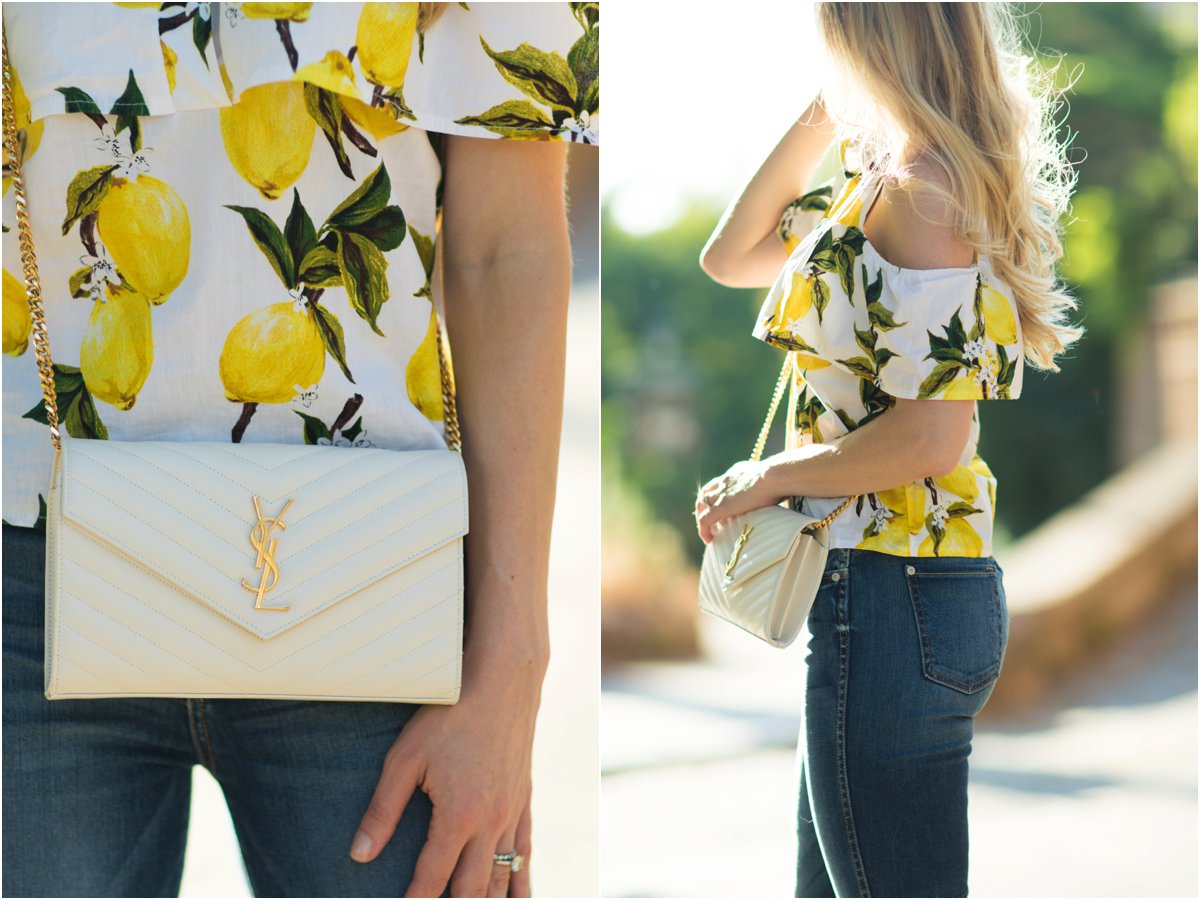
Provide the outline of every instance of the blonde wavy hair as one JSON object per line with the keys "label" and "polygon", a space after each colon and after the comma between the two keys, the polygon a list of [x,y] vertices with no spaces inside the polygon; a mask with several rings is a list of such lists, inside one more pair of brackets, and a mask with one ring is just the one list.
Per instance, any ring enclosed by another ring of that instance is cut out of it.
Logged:
{"label": "blonde wavy hair", "polygon": [[[1047,69],[1023,52],[1018,20],[1008,2],[817,2],[818,33],[824,38],[821,99],[837,131],[835,141],[849,139],[860,160],[901,193],[931,192],[953,213],[953,226],[964,241],[989,258],[998,277],[1011,288],[1018,307],[1027,360],[1040,369],[1060,371],[1054,358],[1082,336],[1084,329],[1066,320],[1078,302],[1056,277],[1056,264],[1063,254],[1060,229],[1078,175],[1066,157],[1067,142],[1059,142],[1054,114],[1064,101],[1059,98],[1074,82],[1058,90],[1053,83],[1062,60]],[[947,174],[950,192],[919,178],[904,160],[918,153]]]}

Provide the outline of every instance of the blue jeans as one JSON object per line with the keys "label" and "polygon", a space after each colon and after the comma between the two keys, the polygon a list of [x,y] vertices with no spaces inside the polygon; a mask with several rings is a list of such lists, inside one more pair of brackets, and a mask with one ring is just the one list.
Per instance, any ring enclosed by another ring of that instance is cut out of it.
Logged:
{"label": "blue jeans", "polygon": [[836,549],[830,551],[821,585],[808,620],[804,710],[799,752],[797,897],[903,897],[966,896],[968,859],[967,776],[974,720],[985,704],[999,674],[1008,638],[1008,615],[1000,568],[993,557],[905,558],[868,550]]}
{"label": "blue jeans", "polygon": [[220,784],[229,807],[250,882],[256,896],[399,897],[406,891],[426,836],[432,809],[427,795],[417,790],[390,842],[374,861],[361,865],[347,856],[350,844],[380,776],[385,754],[417,706],[377,702],[146,698],[46,700],[43,693],[44,574],[45,535],[41,530],[3,525],[3,895],[17,897],[92,896],[177,897],[182,873],[193,765],[205,766]]}

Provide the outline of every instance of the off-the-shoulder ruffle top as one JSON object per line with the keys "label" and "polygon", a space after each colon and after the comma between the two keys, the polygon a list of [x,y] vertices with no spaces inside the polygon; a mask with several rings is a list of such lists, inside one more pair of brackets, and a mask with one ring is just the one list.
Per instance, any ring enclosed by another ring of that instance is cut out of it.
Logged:
{"label": "off-the-shoulder ruffle top", "polygon": [[[597,3],[447,3],[442,17],[418,31],[418,3],[165,3],[5,3],[3,13],[26,159],[24,169],[63,423],[69,435],[90,438],[308,443],[411,449],[445,446],[431,278],[441,169],[439,135],[597,143],[599,26]],[[3,211],[4,520],[18,525],[34,525],[49,479],[51,458],[16,239],[14,193],[5,177]]]}
{"label": "off-the-shoulder ruffle top", "polygon": [[[833,178],[791,203],[781,219],[778,233],[792,252],[763,303],[752,334],[794,354],[795,373],[789,398],[788,448],[834,441],[893,407],[896,399],[1016,399],[1020,395],[1024,361],[1022,334],[1016,305],[1009,288],[994,275],[986,255],[979,255],[971,266],[920,270],[900,268],[885,260],[865,238],[861,224],[880,193],[881,180],[847,160],[849,149],[844,141],[837,146],[839,169]],[[977,450],[979,422],[976,405],[969,441],[956,468],[946,476],[927,478],[862,496],[830,525],[831,547],[868,549],[903,556],[990,556],[997,481]],[[793,508],[823,518],[846,498],[794,497]]]}

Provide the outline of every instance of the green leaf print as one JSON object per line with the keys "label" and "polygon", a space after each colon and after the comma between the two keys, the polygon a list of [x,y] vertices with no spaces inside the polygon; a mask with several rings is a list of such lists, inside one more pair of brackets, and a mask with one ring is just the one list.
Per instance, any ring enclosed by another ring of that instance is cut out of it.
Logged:
{"label": "green leaf print", "polygon": [[853,430],[858,427],[858,423],[844,410],[836,407],[833,411],[839,419],[848,432]]}
{"label": "green leaf print", "polygon": [[77,112],[95,115],[103,115],[97,103],[84,91],[75,87],[61,87],[54,90],[64,95],[65,101],[64,112]]}
{"label": "green leaf print", "polygon": [[983,512],[983,510],[973,507],[971,504],[964,501],[956,501],[945,509],[950,518],[961,518],[969,515]]}
{"label": "green leaf print", "polygon": [[341,227],[342,231],[352,231],[369,239],[383,252],[394,250],[402,243],[406,235],[406,219],[400,207],[394,205],[386,207],[369,220],[358,225]]}
{"label": "green leaf print", "polygon": [[576,112],[575,103],[578,87],[576,80],[566,60],[557,52],[544,52],[523,41],[514,51],[493,51],[481,34],[480,41],[484,49],[506,81],[518,88],[523,94],[546,105],[572,114]]}
{"label": "green leaf print", "polygon": [[379,249],[367,238],[352,232],[338,232],[338,259],[343,282],[355,311],[370,324],[373,331],[383,337],[383,332],[378,328],[377,319],[383,304],[389,297],[389,289],[385,274],[387,263]]}
{"label": "green leaf print", "polygon": [[1014,379],[1016,370],[1016,359],[1010,360],[1004,346],[1000,344],[995,344],[999,366],[999,371],[997,377],[997,399],[1009,399],[1012,383]]}
{"label": "green leaf print", "polygon": [[843,366],[849,371],[859,377],[869,380],[874,380],[876,373],[873,360],[861,356],[857,356],[849,359],[837,359],[835,361]]}
{"label": "green leaf print", "polygon": [[884,283],[884,274],[881,269],[874,283],[869,280],[865,264],[861,267],[868,314],[868,319],[872,327],[877,330],[886,331],[905,326],[907,322],[896,322],[892,312],[883,305],[881,300]]}
{"label": "green leaf print", "polygon": [[972,340],[978,340],[983,338],[985,334],[985,319],[983,311],[983,302],[982,281],[981,276],[977,274],[977,279],[973,303],[973,311],[975,322],[968,336]]}
{"label": "green leaf print", "polygon": [[303,260],[317,245],[316,230],[311,218],[302,204],[297,189],[293,188],[293,204],[285,223],[284,235],[293,260]]}
{"label": "green leaf print", "polygon": [[293,257],[287,242],[277,226],[265,213],[252,208],[226,204],[226,207],[242,215],[255,242],[267,258],[286,288],[291,289],[297,285],[295,274]]}
{"label": "green leaf print", "polygon": [[577,87],[577,104],[580,110],[592,115],[598,110],[599,90],[599,29],[589,29],[575,43],[568,52],[567,61],[576,81]]}
{"label": "green leaf print", "polygon": [[84,281],[87,280],[91,273],[91,268],[86,266],[74,271],[69,278],[68,286],[70,293],[73,298],[86,298],[91,296],[90,292],[83,285]]}
{"label": "green leaf print", "polygon": [[351,442],[354,442],[362,431],[362,416],[359,416],[352,425],[341,430],[341,435]]}
{"label": "green leaf print", "polygon": [[391,194],[390,179],[383,162],[363,180],[363,181],[330,215],[322,227],[322,232],[333,229],[347,229],[363,224],[372,219],[386,207]]}
{"label": "green leaf print", "polygon": [[116,165],[101,165],[78,172],[68,185],[66,204],[68,213],[62,225],[62,235],[66,236],[76,221],[96,211],[107,195],[112,182],[113,173],[118,169]]}
{"label": "green leaf print", "polygon": [[435,260],[435,249],[434,242],[431,236],[424,235],[411,225],[408,225],[408,232],[417,250],[426,277],[425,284],[412,296],[432,299],[431,290],[431,281]]}
{"label": "green leaf print", "polygon": [[380,96],[387,102],[389,110],[397,120],[406,119],[416,122],[416,116],[412,109],[406,104],[403,94],[403,85],[383,90]]}
{"label": "green leaf print", "polygon": [[330,429],[320,419],[297,410],[293,410],[304,421],[304,444],[309,445],[316,445],[319,439],[324,438],[327,442],[331,437]]}
{"label": "green leaf print", "polygon": [[129,69],[127,84],[123,92],[113,104],[111,114],[122,116],[149,116],[150,112],[136,81],[133,69]]}
{"label": "green leaf print", "polygon": [[513,138],[544,138],[554,126],[554,122],[537,106],[528,100],[510,100],[494,106],[479,116],[468,116],[454,120],[457,124],[481,126],[502,136]]}
{"label": "green leaf print", "polygon": [[[56,396],[61,425],[70,437],[92,439],[108,439],[109,434],[98,414],[91,396],[87,389],[80,368],[54,363],[54,368]],[[36,405],[22,416],[49,426],[44,400],[40,400]]]}
{"label": "green leaf print", "polygon": [[192,25],[192,34],[193,42],[206,66],[206,68],[210,68],[207,59],[206,50],[212,34],[211,18],[205,19],[197,13],[193,16]]}
{"label": "green leaf print", "polygon": [[311,288],[330,288],[342,286],[341,271],[336,253],[326,247],[318,245],[311,250],[302,260],[299,271],[299,280]]}
{"label": "green leaf print", "polygon": [[595,27],[599,19],[599,2],[570,2],[569,5],[573,14],[579,23],[586,29],[591,29]]}
{"label": "green leaf print", "polygon": [[938,363],[926,378],[921,383],[918,389],[918,398],[931,398],[943,391],[954,381],[963,366],[955,362],[943,361]]}
{"label": "green leaf print", "polygon": [[339,96],[334,92],[323,89],[309,82],[305,82],[303,87],[306,110],[323,132],[334,153],[338,165],[343,174],[350,178],[354,178],[348,154],[342,142],[341,136],[343,128],[343,110]]}
{"label": "green leaf print", "polygon": [[343,329],[337,317],[330,311],[319,304],[313,303],[311,307],[315,321],[326,349],[336,362],[348,381],[355,383],[346,360],[346,348]]}

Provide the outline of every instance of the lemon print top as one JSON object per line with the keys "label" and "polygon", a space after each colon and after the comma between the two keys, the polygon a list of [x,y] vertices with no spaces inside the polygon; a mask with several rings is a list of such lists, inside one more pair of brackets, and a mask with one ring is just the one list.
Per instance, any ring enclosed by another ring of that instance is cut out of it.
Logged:
{"label": "lemon print top", "polygon": [[[885,260],[865,238],[861,224],[880,193],[880,180],[850,163],[846,141],[837,146],[839,169],[833,177],[787,207],[778,230],[791,253],[763,303],[752,334],[757,338],[793,353],[796,366],[789,397],[788,448],[834,441],[893,407],[896,399],[1016,399],[1020,396],[1024,359],[1021,328],[1011,290],[994,275],[984,254],[969,266],[919,270],[900,268]],[[957,467],[946,476],[927,478],[862,496],[830,525],[831,547],[868,549],[900,556],[990,556],[997,481],[977,450],[979,422],[975,405],[970,438]],[[846,498],[794,497],[793,508],[823,518]]]}
{"label": "lemon print top", "polygon": [[[439,303],[433,282],[443,135],[598,143],[599,16],[597,3],[446,3],[440,17],[420,29],[418,3],[38,3],[3,6],[28,194],[63,426],[71,436],[95,439],[245,441],[414,449],[445,446],[435,321]],[[3,242],[3,519],[17,525],[35,525],[49,480],[52,450],[45,422],[16,239]],[[16,233],[14,193],[4,177],[3,220],[6,238]]]}

